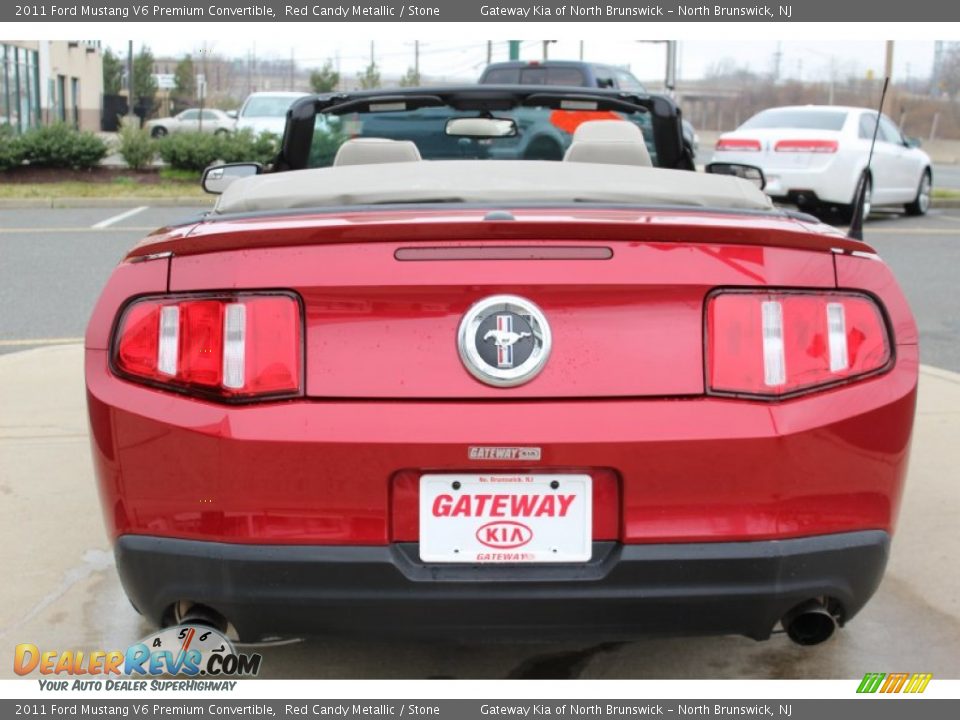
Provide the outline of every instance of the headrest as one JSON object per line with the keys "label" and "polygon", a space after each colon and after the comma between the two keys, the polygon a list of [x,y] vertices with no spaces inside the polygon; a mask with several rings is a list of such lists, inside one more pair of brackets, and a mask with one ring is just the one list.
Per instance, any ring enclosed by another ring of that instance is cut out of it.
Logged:
{"label": "headrest", "polygon": [[644,166],[653,166],[640,128],[632,122],[607,120],[585,121],[578,126],[574,134],[573,140],[564,157],[564,161],[575,162]]}
{"label": "headrest", "polygon": [[421,157],[417,147],[412,141],[401,141],[382,138],[355,138],[344,142],[339,148],[332,165],[339,166],[407,162],[421,161]]}

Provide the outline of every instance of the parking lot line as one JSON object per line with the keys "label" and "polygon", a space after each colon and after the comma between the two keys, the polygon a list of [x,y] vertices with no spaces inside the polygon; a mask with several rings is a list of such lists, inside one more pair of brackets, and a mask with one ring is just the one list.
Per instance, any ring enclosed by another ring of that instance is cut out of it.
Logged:
{"label": "parking lot line", "polygon": [[910,227],[888,228],[872,228],[868,226],[863,229],[865,237],[875,234],[904,235],[956,235],[958,230],[950,228],[922,228]]}
{"label": "parking lot line", "polygon": [[149,208],[146,206],[140,206],[98,222],[91,226],[94,229],[100,229],[108,227],[133,216]]}
{"label": "parking lot line", "polygon": [[39,227],[8,227],[0,228],[0,234],[42,234],[65,233],[90,233],[106,231],[123,232],[151,232],[156,230],[156,226],[125,226],[97,227],[49,227],[45,228]]}
{"label": "parking lot line", "polygon": [[84,341],[84,337],[62,337],[60,338],[46,338],[24,339],[0,339],[0,347],[38,346],[81,343]]}

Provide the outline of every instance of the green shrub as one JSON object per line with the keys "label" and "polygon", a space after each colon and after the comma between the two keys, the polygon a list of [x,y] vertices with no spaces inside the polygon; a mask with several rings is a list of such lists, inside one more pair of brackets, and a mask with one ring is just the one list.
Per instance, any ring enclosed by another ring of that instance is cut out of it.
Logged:
{"label": "green shrub", "polygon": [[279,150],[280,142],[280,137],[271,133],[263,133],[256,135],[248,128],[231,135],[221,136],[223,147],[222,161],[230,163],[237,162],[257,162],[263,165],[268,165],[274,160]]}
{"label": "green shrub", "polygon": [[184,132],[169,135],[157,141],[157,147],[159,155],[167,164],[176,169],[191,170],[199,172],[220,159],[223,153],[223,147],[220,136],[216,136],[212,134],[195,132]]}
{"label": "green shrub", "polygon": [[26,159],[33,166],[61,168],[88,169],[96,166],[108,153],[108,145],[94,133],[78,131],[62,123],[52,125],[31,129],[23,134],[21,140]]}
{"label": "green shrub", "polygon": [[157,140],[157,149],[163,161],[176,170],[188,170],[200,172],[217,162],[257,162],[264,166],[272,162],[280,148],[280,138],[272,133],[262,133],[256,136],[250,129],[229,135],[212,135],[208,133],[191,132],[177,133]]}
{"label": "green shrub", "polygon": [[118,133],[119,143],[119,152],[130,169],[139,170],[149,165],[153,160],[157,151],[156,147],[147,130],[139,128],[133,123],[124,123]]}
{"label": "green shrub", "polygon": [[200,172],[215,162],[258,162],[265,165],[272,162],[279,149],[279,136],[267,133],[256,135],[248,129],[238,133],[227,135],[215,135],[207,133],[191,132],[176,133],[156,141],[160,157],[174,169]]}
{"label": "green shrub", "polygon": [[326,167],[332,165],[339,148],[348,138],[339,124],[322,126],[318,123],[315,127],[309,154],[308,167]]}
{"label": "green shrub", "polygon": [[17,135],[9,125],[0,125],[0,171],[16,167],[22,164],[25,154],[21,139]]}

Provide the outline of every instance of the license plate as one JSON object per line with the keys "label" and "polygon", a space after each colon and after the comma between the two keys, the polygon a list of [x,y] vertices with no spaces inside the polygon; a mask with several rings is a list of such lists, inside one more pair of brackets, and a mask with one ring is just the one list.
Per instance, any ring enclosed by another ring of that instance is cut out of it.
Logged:
{"label": "license plate", "polygon": [[468,474],[427,474],[420,478],[420,557],[424,562],[441,563],[564,563],[589,561],[592,553],[592,483],[590,475]]}

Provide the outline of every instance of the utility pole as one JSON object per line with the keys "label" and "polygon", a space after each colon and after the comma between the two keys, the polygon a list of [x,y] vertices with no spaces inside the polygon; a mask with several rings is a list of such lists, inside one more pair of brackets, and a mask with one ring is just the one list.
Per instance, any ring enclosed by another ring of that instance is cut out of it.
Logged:
{"label": "utility pole", "polygon": [[135,115],[134,110],[134,98],[133,47],[133,42],[132,40],[128,42],[127,72],[128,82],[128,117],[132,118]]}
{"label": "utility pole", "polygon": [[420,72],[420,63],[419,65],[420,51],[419,40],[414,40],[414,72],[417,79],[417,83],[419,84]]}
{"label": "utility pole", "polygon": [[580,39],[579,44],[579,60],[582,61],[584,60],[584,41]]}
{"label": "utility pole", "polygon": [[290,90],[293,91],[295,90],[295,58],[294,49],[291,45],[290,56],[290,69],[289,74]]}
{"label": "utility pole", "polygon": [[894,40],[887,40],[885,50],[885,78],[892,78],[893,72],[894,48]]}
{"label": "utility pole", "polygon": [[935,97],[939,95],[940,77],[944,51],[944,41],[935,41],[934,46],[934,53],[933,66],[930,81],[930,93],[931,97]]}
{"label": "utility pole", "polygon": [[548,58],[548,49],[550,44],[558,41],[555,40],[543,40],[542,43],[542,60],[547,62]]}
{"label": "utility pole", "polygon": [[375,63],[375,41],[371,39],[370,46],[370,64],[372,67]]}
{"label": "utility pole", "polygon": [[492,40],[487,40],[487,46],[486,63],[487,65],[491,64],[492,60]]}
{"label": "utility pole", "polygon": [[197,86],[199,97],[199,107],[198,128],[201,133],[203,130],[203,125],[204,105],[206,97],[207,57],[208,48],[205,40],[201,50],[201,55],[202,61],[200,66],[203,71],[202,75],[198,78]]}
{"label": "utility pole", "polygon": [[666,43],[666,64],[665,87],[672,95],[676,87],[677,79],[677,41],[669,39]]}

